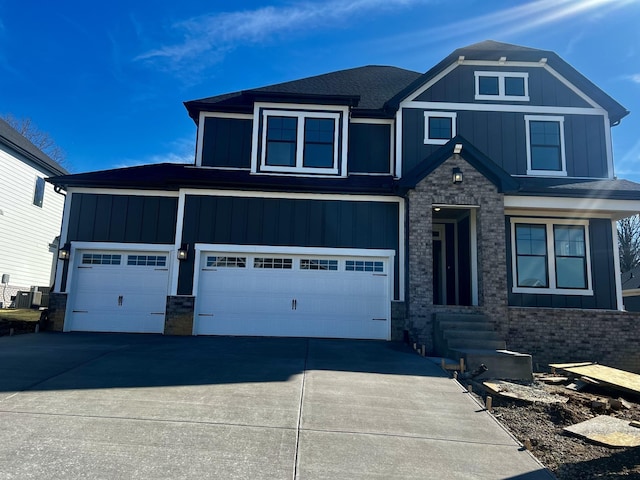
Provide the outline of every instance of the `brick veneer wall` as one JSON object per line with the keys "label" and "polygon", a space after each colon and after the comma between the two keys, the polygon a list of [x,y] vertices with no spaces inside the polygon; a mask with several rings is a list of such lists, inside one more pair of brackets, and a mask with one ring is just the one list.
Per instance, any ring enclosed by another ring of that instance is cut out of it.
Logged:
{"label": "brick veneer wall", "polygon": [[[415,189],[408,193],[409,230],[408,235],[408,255],[409,265],[407,329],[412,337],[425,345],[428,351],[433,350],[432,315],[435,311],[471,311],[483,313],[494,321],[499,332],[506,333],[507,286],[504,211],[504,198],[495,185],[465,161],[463,155],[453,155],[418,184]],[[478,291],[479,308],[433,306],[432,209],[434,204],[477,207],[477,215]],[[452,170],[456,166],[465,174],[463,184],[452,184]]]}
{"label": "brick veneer wall", "polygon": [[48,307],[49,313],[49,323],[48,328],[53,331],[63,331],[67,301],[67,294],[59,293],[49,293],[49,303]]}
{"label": "brick veneer wall", "polygon": [[532,354],[534,369],[545,370],[549,363],[563,363],[589,361],[634,372],[640,374],[640,313],[602,310],[534,308],[508,307],[508,329],[506,340],[508,349]]}
{"label": "brick veneer wall", "polygon": [[195,298],[194,296],[167,296],[164,334],[168,335],[192,335],[193,331],[193,325]]}

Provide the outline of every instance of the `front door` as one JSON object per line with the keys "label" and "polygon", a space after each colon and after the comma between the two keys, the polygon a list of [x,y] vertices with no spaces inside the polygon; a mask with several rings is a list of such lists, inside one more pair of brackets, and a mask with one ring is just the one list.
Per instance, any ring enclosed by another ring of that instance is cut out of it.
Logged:
{"label": "front door", "polygon": [[473,267],[471,250],[472,244],[471,237],[474,233],[471,227],[472,210],[461,208],[448,208],[442,207],[433,210],[433,240],[432,244],[433,266],[433,303],[437,305],[472,305],[472,271]]}

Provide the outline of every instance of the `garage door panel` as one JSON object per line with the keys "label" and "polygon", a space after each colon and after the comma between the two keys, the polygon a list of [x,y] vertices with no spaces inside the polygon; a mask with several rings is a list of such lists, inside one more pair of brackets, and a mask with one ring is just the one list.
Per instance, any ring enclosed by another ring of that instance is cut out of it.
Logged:
{"label": "garage door panel", "polygon": [[[352,268],[377,268],[379,271],[346,271],[346,259],[338,255],[334,257],[317,257],[302,255],[281,256],[277,258],[264,254],[258,257],[247,254],[237,254],[230,268],[207,268],[207,262],[212,263],[211,259],[225,259],[224,254],[212,252],[203,254],[196,300],[196,323],[193,330],[197,334],[325,337],[336,338],[364,338],[389,339],[390,291],[389,278],[382,268],[389,261],[385,258],[368,258],[352,260]],[[278,268],[284,262],[288,262],[288,268]]]}
{"label": "garage door panel", "polygon": [[[164,327],[169,270],[166,266],[167,254],[150,253],[108,252],[79,252],[80,264],[75,267],[74,271],[69,330],[84,331],[117,332],[163,333]],[[105,257],[113,259],[104,264],[83,264],[87,260],[96,263],[103,261]],[[113,261],[114,257],[118,257],[118,262]],[[133,256],[134,264],[130,263]]]}

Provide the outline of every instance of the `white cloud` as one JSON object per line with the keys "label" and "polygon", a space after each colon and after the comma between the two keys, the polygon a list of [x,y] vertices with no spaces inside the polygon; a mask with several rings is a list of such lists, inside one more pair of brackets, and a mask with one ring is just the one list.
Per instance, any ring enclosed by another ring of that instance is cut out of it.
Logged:
{"label": "white cloud", "polygon": [[168,144],[165,152],[151,154],[138,158],[132,158],[122,159],[110,168],[123,168],[139,166],[151,164],[167,163],[190,164],[194,164],[194,149],[192,136],[187,138],[178,139]]}
{"label": "white cloud", "polygon": [[201,68],[218,62],[231,50],[240,45],[251,45],[270,40],[276,35],[297,32],[308,32],[328,27],[347,26],[355,14],[360,16],[370,12],[385,12],[399,8],[427,2],[429,0],[355,0],[348,2],[340,0],[332,0],[325,2],[307,2],[285,7],[268,6],[252,10],[208,14],[177,22],[172,26],[172,30],[180,35],[180,41],[137,55],[136,60],[149,61],[164,61],[166,66],[173,70],[180,70],[186,65],[192,66],[196,58]]}
{"label": "white cloud", "polygon": [[631,80],[632,82],[640,84],[640,73],[636,73],[638,74],[634,74],[627,76],[627,79]]}

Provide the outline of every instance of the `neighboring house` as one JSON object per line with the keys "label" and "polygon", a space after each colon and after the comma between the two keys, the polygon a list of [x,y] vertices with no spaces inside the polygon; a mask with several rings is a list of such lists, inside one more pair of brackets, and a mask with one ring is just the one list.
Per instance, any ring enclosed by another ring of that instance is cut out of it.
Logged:
{"label": "neighboring house", "polygon": [[5,121],[0,119],[0,273],[3,277],[3,282],[0,286],[0,301],[5,308],[10,305],[12,296],[19,290],[29,291],[31,287],[49,287],[53,284],[52,269],[58,246],[56,239],[59,235],[64,203],[64,195],[54,192],[54,186],[45,182],[47,177],[68,174],[66,170],[40,150]]}
{"label": "neighboring house", "polygon": [[621,282],[622,280],[623,298],[624,306],[626,310],[634,312],[640,312],[640,267],[635,268],[622,274]]}
{"label": "neighboring house", "polygon": [[[489,41],[458,49],[425,74],[387,66],[366,66],[265,87],[186,102],[187,111],[198,126],[195,165],[160,164],[57,177],[49,181],[68,191],[61,239],[71,260],[58,263],[55,327],[61,330],[126,331],[205,335],[256,335],[401,339],[404,332],[432,349],[434,312],[486,313],[510,345],[544,358],[553,342],[543,340],[559,322],[570,322],[562,328],[581,336],[586,327],[576,324],[588,314],[594,326],[623,310],[615,221],[640,210],[640,185],[614,177],[610,129],[629,112],[552,52]],[[572,335],[564,334],[558,346],[567,355],[586,351]]]}

